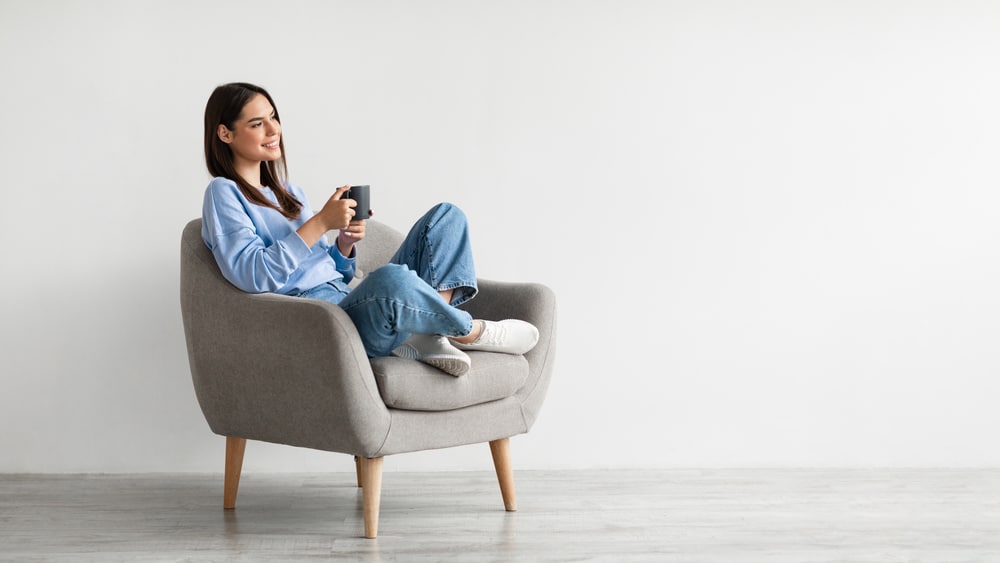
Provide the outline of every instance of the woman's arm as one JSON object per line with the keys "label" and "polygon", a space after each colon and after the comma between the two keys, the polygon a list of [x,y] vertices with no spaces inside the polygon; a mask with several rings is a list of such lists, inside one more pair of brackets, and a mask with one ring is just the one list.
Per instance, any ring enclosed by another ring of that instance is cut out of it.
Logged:
{"label": "woman's arm", "polygon": [[340,230],[336,242],[338,248],[343,256],[350,257],[354,250],[355,244],[365,238],[365,234],[367,221],[364,220],[351,221],[348,226]]}
{"label": "woman's arm", "polygon": [[[303,224],[297,232],[308,247],[314,246],[327,231],[338,229],[343,229],[349,226],[355,212],[353,208],[356,204],[353,200],[340,198],[351,187],[346,185],[338,188],[328,200],[322,209]],[[348,248],[345,256],[350,254],[352,249]]]}
{"label": "woman's arm", "polygon": [[[247,212],[249,204],[233,182],[220,178],[213,181],[206,191],[203,209],[203,238],[215,257],[223,275],[238,288],[251,293],[275,292],[285,286],[304,260],[308,258],[319,239],[328,231],[348,224],[354,212],[350,207],[353,201],[339,199],[346,187],[337,190],[319,213],[311,217],[295,231],[286,231],[279,225],[268,225],[268,213],[263,213],[255,221],[264,221],[260,228],[266,227],[273,233],[288,232],[279,238],[265,242],[258,233],[259,227]],[[294,194],[308,207],[303,193]],[[274,213],[274,220],[284,223],[285,219]],[[347,269],[346,265],[338,264],[338,269]]]}
{"label": "woman's arm", "polygon": [[273,292],[284,286],[303,260],[310,256],[311,250],[295,231],[291,231],[286,235],[267,244],[258,233],[258,227],[248,213],[246,206],[252,205],[243,199],[236,184],[222,179],[216,179],[209,186],[205,194],[202,216],[203,220],[202,236],[206,244],[212,252],[224,277],[240,289],[252,293]]}

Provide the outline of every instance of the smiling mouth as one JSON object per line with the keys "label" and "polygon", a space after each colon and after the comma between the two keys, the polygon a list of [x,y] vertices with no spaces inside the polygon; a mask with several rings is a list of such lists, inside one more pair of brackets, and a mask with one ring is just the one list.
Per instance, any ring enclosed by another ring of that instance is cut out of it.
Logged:
{"label": "smiling mouth", "polygon": [[275,142],[265,144],[263,145],[266,149],[273,150],[278,148],[279,146],[279,141],[273,141]]}

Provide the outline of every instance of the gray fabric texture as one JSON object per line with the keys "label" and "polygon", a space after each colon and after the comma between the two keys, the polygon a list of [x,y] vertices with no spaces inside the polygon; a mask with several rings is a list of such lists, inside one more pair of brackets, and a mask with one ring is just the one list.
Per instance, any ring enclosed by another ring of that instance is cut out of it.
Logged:
{"label": "gray fabric texture", "polygon": [[[366,238],[358,243],[358,255],[355,279],[348,285],[355,286],[369,273],[388,262],[395,253],[404,239],[404,235],[386,224],[370,219],[366,227]],[[331,241],[335,244],[336,232],[330,234]]]}
{"label": "gray fabric texture", "polygon": [[387,406],[397,409],[428,411],[440,411],[457,409],[509,397],[522,387],[528,375],[528,363],[524,356],[481,352],[469,352],[473,366],[465,376],[454,377],[426,364],[396,357],[372,358],[371,364],[381,396]]}
{"label": "gray fabric texture", "polygon": [[[541,334],[538,345],[523,357],[475,352],[473,374],[488,374],[466,381],[441,374],[447,380],[431,381],[429,368],[412,360],[378,359],[379,382],[353,324],[344,311],[331,303],[272,294],[248,295],[225,281],[201,237],[201,218],[189,222],[182,233],[180,301],[192,380],[199,404],[211,430],[217,434],[370,457],[483,442],[527,432],[537,416],[551,376],[555,336],[555,297],[545,285],[479,280],[480,294],[465,306],[475,316],[488,319],[519,318],[535,324]],[[364,274],[378,267],[394,253],[403,236],[397,231],[372,219],[359,249],[359,267]],[[424,410],[389,408],[386,403]],[[404,380],[407,373],[416,381]]]}
{"label": "gray fabric texture", "polygon": [[392,409],[392,429],[383,446],[375,455],[379,456],[481,443],[526,433],[529,427],[522,415],[520,405],[513,396],[500,400],[456,410],[433,412]]}
{"label": "gray fabric texture", "polygon": [[529,365],[528,378],[515,395],[522,409],[527,431],[536,420],[547,392],[553,369],[556,346],[556,325],[557,311],[555,294],[548,286],[538,283],[518,283],[478,279],[480,295],[462,306],[475,318],[498,320],[511,318],[524,320],[534,325],[539,331],[539,340],[535,347],[524,356]]}
{"label": "gray fabric texture", "polygon": [[200,219],[189,224],[182,238],[181,303],[192,377],[198,401],[211,429],[218,434],[333,451],[372,452],[379,448],[387,435],[391,418],[377,390],[368,360],[354,325],[346,313],[334,304],[273,294],[247,294],[225,281],[201,237]]}

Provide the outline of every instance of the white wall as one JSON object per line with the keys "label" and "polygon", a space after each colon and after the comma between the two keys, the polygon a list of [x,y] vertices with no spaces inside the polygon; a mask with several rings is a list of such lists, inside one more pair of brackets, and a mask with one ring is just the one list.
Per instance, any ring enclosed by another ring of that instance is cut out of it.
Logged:
{"label": "white wall", "polygon": [[[990,2],[700,2],[524,1],[326,2],[43,2],[7,0],[0,5],[0,160],[3,164],[0,395],[0,472],[221,471],[223,440],[208,431],[192,392],[178,305],[178,239],[183,225],[198,214],[207,177],[200,150],[202,110],[214,85],[242,79],[269,87],[282,114],[291,175],[318,202],[343,182],[373,184],[377,218],[404,227],[434,201],[454,200],[471,216],[481,276],[542,281],[554,288],[560,299],[559,357],[547,403],[532,433],[514,440],[518,468],[806,465],[997,465],[1000,379],[1000,244],[1000,104],[1000,5]],[[247,471],[350,471],[350,457],[254,443],[247,453]],[[386,470],[490,468],[484,445],[394,457]]]}

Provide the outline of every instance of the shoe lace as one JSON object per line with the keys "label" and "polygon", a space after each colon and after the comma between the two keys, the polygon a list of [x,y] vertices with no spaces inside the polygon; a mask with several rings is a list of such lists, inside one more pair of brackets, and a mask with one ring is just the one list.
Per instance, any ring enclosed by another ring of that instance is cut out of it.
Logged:
{"label": "shoe lace", "polygon": [[476,343],[492,346],[498,346],[503,345],[506,339],[507,329],[502,323],[496,323],[484,322],[483,331],[479,338],[476,341]]}

